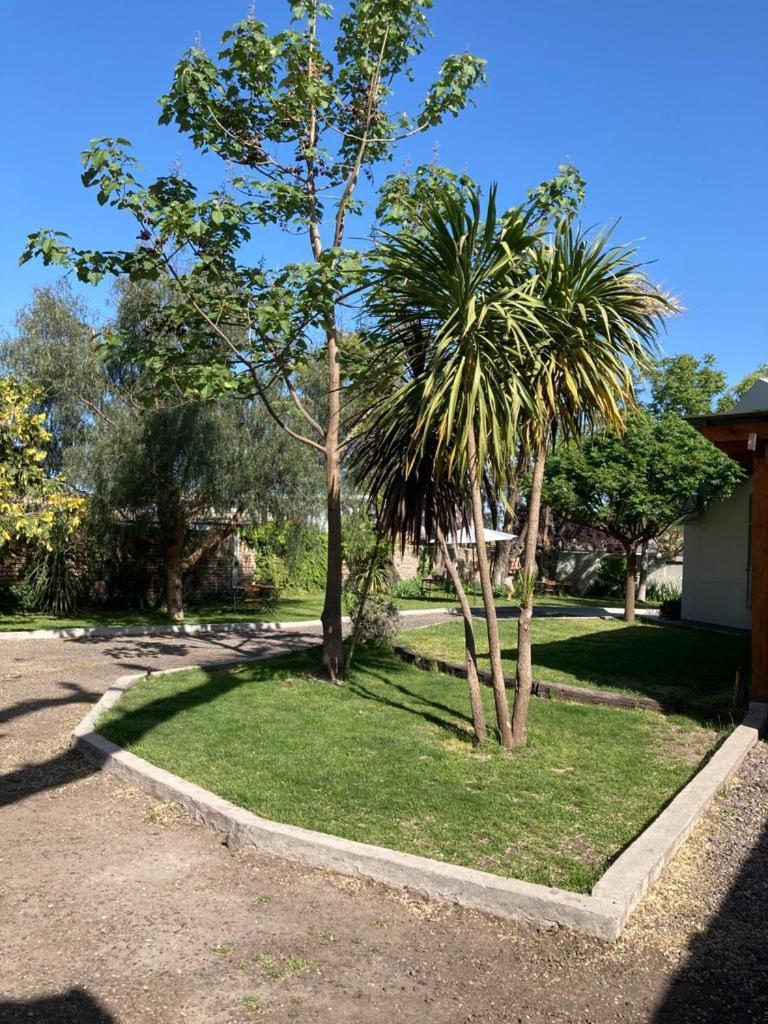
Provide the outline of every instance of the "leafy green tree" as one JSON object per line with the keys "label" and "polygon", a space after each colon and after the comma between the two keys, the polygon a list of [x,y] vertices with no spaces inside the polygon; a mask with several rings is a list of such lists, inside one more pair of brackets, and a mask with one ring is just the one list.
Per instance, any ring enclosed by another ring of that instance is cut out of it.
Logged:
{"label": "leafy green tree", "polygon": [[768,361],[758,367],[752,372],[748,374],[729,390],[725,394],[719,401],[717,407],[717,411],[728,411],[754,384],[759,379],[764,378],[768,378]]}
{"label": "leafy green tree", "polygon": [[726,389],[727,378],[725,372],[717,368],[715,355],[705,354],[701,360],[690,354],[679,354],[674,356],[657,359],[650,366],[647,372],[650,389],[649,407],[655,415],[673,413],[684,417],[704,414],[713,411]]}
{"label": "leafy green tree", "polygon": [[[74,266],[80,279],[97,283],[107,273],[142,278],[170,275],[177,285],[177,311],[168,311],[169,322],[197,329],[167,334],[163,346],[150,342],[141,356],[159,379],[166,370],[177,385],[206,398],[227,389],[259,396],[285,431],[322,457],[327,479],[328,569],[323,621],[323,668],[332,679],[343,675],[342,610],[341,460],[345,444],[341,384],[345,344],[339,312],[360,284],[360,253],[346,244],[349,224],[361,211],[357,184],[390,158],[398,140],[422,133],[464,110],[472,90],[485,80],[485,62],[468,53],[448,56],[412,115],[393,111],[392,97],[396,82],[411,83],[415,62],[429,33],[427,15],[432,0],[354,0],[336,23],[335,41],[325,46],[330,7],[320,0],[290,0],[291,23],[273,36],[252,16],[225,33],[215,58],[196,46],[179,60],[169,91],[161,100],[161,123],[175,125],[199,150],[220,156],[228,180],[207,198],[200,199],[193,184],[177,172],[144,186],[125,139],[98,139],[83,155],[85,186],[96,188],[98,201],[128,212],[136,221],[140,245],[133,251],[114,252],[74,249],[60,233],[45,231],[32,235],[23,257]],[[266,226],[305,236],[309,258],[268,270],[248,246]],[[320,422],[305,405],[296,376],[304,355],[319,346],[326,363],[327,414]],[[301,423],[299,430],[283,417],[263,382],[279,380],[294,404]]]}
{"label": "leafy green tree", "polygon": [[[114,523],[128,524],[143,533],[147,551],[157,535],[164,569],[167,613],[174,621],[183,618],[182,584],[186,574],[238,527],[246,513],[259,518],[283,514],[288,507],[315,510],[317,475],[312,459],[292,447],[263,411],[248,400],[221,399],[204,402],[156,395],[152,375],[130,360],[136,337],[158,328],[157,310],[174,296],[168,285],[143,283],[120,287],[114,318],[102,330],[111,338],[108,346],[99,341],[87,311],[64,285],[35,290],[31,303],[17,316],[16,335],[3,345],[2,360],[35,384],[41,414],[55,438],[56,462],[82,494],[88,494],[92,519],[108,536]],[[198,524],[218,519],[219,525],[205,530]]]}
{"label": "leafy green tree", "polygon": [[548,461],[544,493],[546,501],[560,513],[578,523],[599,528],[623,544],[627,560],[625,600],[625,620],[633,621],[638,548],[645,541],[650,541],[702,511],[712,502],[727,498],[744,476],[741,468],[674,413],[655,418],[646,411],[637,411],[627,418],[625,431],[605,430],[583,439],[581,443],[572,442],[560,444]]}

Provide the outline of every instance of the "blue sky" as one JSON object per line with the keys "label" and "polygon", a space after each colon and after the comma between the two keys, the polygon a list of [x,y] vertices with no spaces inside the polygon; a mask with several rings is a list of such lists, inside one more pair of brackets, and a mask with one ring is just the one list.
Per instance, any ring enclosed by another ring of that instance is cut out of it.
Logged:
{"label": "blue sky", "polygon": [[[502,199],[511,205],[570,158],[589,182],[584,220],[591,225],[622,217],[615,237],[638,242],[655,278],[681,296],[688,312],[672,324],[663,343],[667,352],[714,353],[734,380],[768,358],[764,240],[768,219],[768,110],[767,6],[763,0],[647,0],[642,6],[615,0],[527,0],[436,0],[432,20],[435,36],[418,62],[423,82],[434,72],[445,54],[469,49],[488,60],[488,85],[477,94],[477,108],[399,152],[393,166],[428,160],[436,142],[442,161],[484,183],[497,179]],[[32,287],[54,276],[38,264],[16,267],[26,234],[42,226],[68,230],[77,245],[106,248],[133,244],[129,219],[100,207],[80,183],[79,152],[92,137],[120,134],[131,139],[148,177],[163,173],[177,160],[201,187],[216,185],[221,169],[213,159],[201,160],[172,128],[158,127],[156,99],[167,87],[175,59],[199,34],[205,48],[214,49],[222,31],[247,13],[247,0],[137,0],[121,4],[74,0],[0,0],[3,25],[0,60],[4,100],[0,111],[4,156],[0,168],[3,215],[0,221],[0,327],[10,328],[15,309],[27,301]],[[255,0],[256,15],[276,31],[286,23],[286,0]],[[270,235],[262,251],[270,262],[299,252]],[[95,306],[104,308],[104,290],[82,289]]]}

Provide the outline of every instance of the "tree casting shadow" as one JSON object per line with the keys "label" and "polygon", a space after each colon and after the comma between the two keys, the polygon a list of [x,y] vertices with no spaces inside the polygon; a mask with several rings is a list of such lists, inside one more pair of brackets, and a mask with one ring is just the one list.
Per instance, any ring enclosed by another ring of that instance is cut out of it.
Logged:
{"label": "tree casting shadow", "polygon": [[0,999],[0,1024],[66,1024],[118,1024],[116,1018],[100,1005],[96,999],[83,989],[73,988],[67,992],[41,997],[36,999],[20,1001]]}

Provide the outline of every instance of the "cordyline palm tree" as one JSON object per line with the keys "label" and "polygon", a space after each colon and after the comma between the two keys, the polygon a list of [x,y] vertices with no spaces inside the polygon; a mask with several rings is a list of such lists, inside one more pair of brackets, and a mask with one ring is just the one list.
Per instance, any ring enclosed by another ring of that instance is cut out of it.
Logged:
{"label": "cordyline palm tree", "polygon": [[[411,454],[414,426],[420,406],[417,377],[403,380],[397,402],[369,419],[354,441],[350,455],[350,466],[357,480],[376,496],[379,503],[377,529],[394,543],[399,542],[402,549],[409,541],[418,549],[424,539],[434,538],[453,583],[461,607],[464,624],[466,666],[475,744],[481,745],[486,739],[486,721],[479,680],[472,613],[463,585],[448,547],[446,536],[450,537],[459,526],[466,527],[466,499],[452,479],[436,478],[434,460],[436,447],[433,438],[415,461]],[[404,359],[405,364],[412,372],[414,359],[419,361],[422,354],[415,339]],[[385,377],[391,387],[392,375]]]}
{"label": "cordyline palm tree", "polygon": [[503,478],[514,455],[518,420],[522,410],[531,412],[532,398],[524,373],[534,362],[533,340],[542,330],[525,260],[533,241],[521,210],[497,216],[494,186],[483,214],[477,190],[470,189],[466,203],[450,195],[426,205],[422,214],[423,232],[385,235],[375,251],[368,305],[384,347],[394,345],[398,351],[408,353],[417,323],[424,349],[398,392],[388,400],[386,414],[389,423],[416,404],[404,468],[407,478],[427,452],[435,481],[467,481],[484,605],[497,719],[501,744],[508,748],[512,742],[511,723],[502,670],[499,636],[486,548],[480,482],[482,466],[491,474]]}
{"label": "cordyline palm tree", "polygon": [[547,448],[555,425],[562,436],[576,437],[584,427],[600,423],[623,429],[625,411],[634,404],[632,367],[643,367],[656,350],[656,336],[665,316],[676,311],[676,304],[649,282],[632,249],[611,245],[609,230],[590,237],[565,220],[548,236],[541,237],[531,253],[536,295],[544,306],[545,330],[541,336],[531,374],[531,387],[535,396],[534,413],[525,425],[524,436],[533,457],[532,483],[528,503],[528,524],[521,583],[521,606],[518,624],[518,654],[512,740],[517,746],[526,744],[528,709],[532,684],[531,630],[541,499]]}

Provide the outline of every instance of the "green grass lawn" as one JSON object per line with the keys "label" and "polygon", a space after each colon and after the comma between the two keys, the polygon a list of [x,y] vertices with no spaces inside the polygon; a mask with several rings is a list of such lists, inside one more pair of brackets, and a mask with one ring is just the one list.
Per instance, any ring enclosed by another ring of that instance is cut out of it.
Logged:
{"label": "green grass lawn", "polygon": [[[312,593],[299,595],[286,595],[278,599],[273,609],[267,612],[256,609],[239,607],[235,612],[225,601],[204,605],[193,605],[186,608],[184,622],[189,624],[200,623],[266,621],[298,621],[306,619],[319,618],[323,604],[323,593]],[[68,617],[55,617],[34,612],[0,615],[0,631],[64,628],[168,624],[168,619],[161,610],[157,612],[115,609],[89,609]],[[395,604],[401,609],[452,607],[454,603],[450,599],[431,597],[423,599],[395,599]]]}
{"label": "green grass lawn", "polygon": [[[743,677],[749,662],[749,638],[680,626],[635,623],[630,625],[619,620],[566,618],[539,618],[532,623],[534,678],[539,681],[621,690],[652,697],[674,696],[696,702],[721,704],[730,700],[737,668]],[[422,654],[464,664],[463,624],[457,620],[449,623],[408,632],[402,641]],[[500,620],[504,669],[506,675],[513,678],[516,669],[517,621]],[[489,667],[486,632],[478,620],[475,631],[480,666]]]}
{"label": "green grass lawn", "polygon": [[[592,886],[610,860],[643,829],[692,776],[719,736],[688,718],[540,700],[531,704],[531,748],[510,757],[492,740],[479,752],[472,747],[465,682],[413,668],[386,651],[363,649],[346,687],[334,687],[312,676],[319,662],[317,649],[238,666],[147,678],[130,691],[98,726],[103,735],[141,756],[269,819],[545,884],[580,890]],[[485,689],[489,722],[493,722],[492,693]]]}

